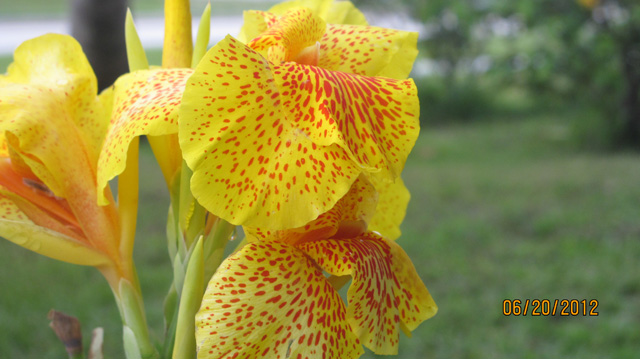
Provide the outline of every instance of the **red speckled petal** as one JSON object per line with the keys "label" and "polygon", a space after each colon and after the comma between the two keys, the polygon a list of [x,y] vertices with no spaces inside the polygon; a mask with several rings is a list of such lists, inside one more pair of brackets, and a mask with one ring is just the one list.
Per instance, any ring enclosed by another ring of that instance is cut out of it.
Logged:
{"label": "red speckled petal", "polygon": [[378,354],[397,354],[400,324],[401,321],[409,330],[413,330],[423,321],[435,315],[437,308],[431,296],[419,277],[409,257],[395,242],[385,240],[371,232],[352,239],[336,240],[322,240],[304,243],[297,247],[314,259],[318,265],[329,273],[337,276],[350,275],[353,279],[348,291],[348,301],[347,314],[352,328],[364,345]]}
{"label": "red speckled petal", "polygon": [[322,19],[314,15],[311,10],[304,8],[298,8],[286,12],[275,24],[271,26],[264,32],[249,42],[248,46],[257,51],[269,59],[272,63],[279,64],[285,61],[292,61],[304,48],[315,44],[322,36],[325,31],[326,25]]}
{"label": "red speckled petal", "polygon": [[346,359],[358,357],[364,352],[346,319],[346,310],[340,296],[326,280],[321,271],[303,253],[288,245],[277,243],[252,243],[245,246],[237,253],[225,260],[209,283],[196,319],[196,340],[198,348],[198,358],[206,359],[301,358],[313,359],[320,358],[335,358]]}
{"label": "red speckled petal", "polygon": [[351,2],[347,1],[321,0],[291,0],[275,5],[267,11],[280,15],[293,8],[298,7],[303,7],[311,9],[315,14],[319,16],[328,23],[337,24],[344,24],[367,25],[367,22],[364,16]]}
{"label": "red speckled petal", "polygon": [[373,217],[369,223],[368,230],[376,232],[386,239],[395,240],[401,236],[400,226],[406,214],[406,210],[410,199],[410,194],[401,178],[397,177],[394,182],[379,181],[374,178],[372,180],[378,193],[378,203]]}
{"label": "red speckled petal", "polygon": [[346,25],[327,25],[326,31],[320,42],[320,55],[318,66],[326,69],[368,76],[379,76],[397,79],[404,79],[408,77],[418,53],[417,46],[418,33],[368,26]]}
{"label": "red speckled petal", "polygon": [[268,63],[257,53],[231,37],[227,37],[208,53],[188,82],[180,111],[180,142],[184,157],[193,172],[191,188],[198,201],[212,213],[232,223],[273,230],[299,227],[309,222],[330,209],[348,190],[360,172],[344,150],[335,145],[318,147],[302,132],[291,125],[282,115],[279,94],[273,84]]}
{"label": "red speckled petal", "polygon": [[250,241],[260,240],[292,244],[319,239],[323,239],[337,236],[341,237],[356,236],[365,231],[369,222],[375,211],[377,195],[375,189],[362,174],[351,187],[348,193],[336,203],[332,209],[322,214],[316,219],[301,227],[276,231],[266,230],[245,226],[244,231]]}
{"label": "red speckled petal", "polygon": [[146,135],[152,135],[156,136],[177,133],[178,129],[177,118],[177,111],[187,79],[194,71],[190,69],[155,69],[134,72],[120,77],[114,85],[114,109],[108,133],[102,148],[98,164],[98,183],[100,204],[106,204],[102,189],[107,185],[108,181],[121,173],[125,168],[127,150],[132,139],[137,136]]}
{"label": "red speckled petal", "polygon": [[389,172],[392,178],[399,175],[419,133],[419,102],[415,85],[412,80],[402,81],[379,77],[368,77],[327,70],[317,67],[288,62],[273,68],[274,78],[280,92],[282,104],[285,109],[287,118],[318,144],[325,145],[336,143],[349,151],[352,159],[368,170],[374,172],[383,171],[383,176]]}

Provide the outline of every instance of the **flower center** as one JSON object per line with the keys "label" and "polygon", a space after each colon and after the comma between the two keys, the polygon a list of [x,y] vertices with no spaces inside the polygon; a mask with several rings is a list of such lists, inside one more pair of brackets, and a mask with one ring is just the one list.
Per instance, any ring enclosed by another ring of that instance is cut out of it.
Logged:
{"label": "flower center", "polygon": [[317,66],[319,57],[320,47],[320,43],[316,41],[316,43],[301,50],[298,54],[294,60],[297,63],[306,65]]}

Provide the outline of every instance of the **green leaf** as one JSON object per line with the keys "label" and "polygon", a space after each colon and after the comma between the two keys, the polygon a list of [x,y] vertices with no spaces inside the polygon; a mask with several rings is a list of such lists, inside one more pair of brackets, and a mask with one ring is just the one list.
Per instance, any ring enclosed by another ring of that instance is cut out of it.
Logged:
{"label": "green leaf", "polygon": [[130,9],[128,8],[125,23],[125,37],[129,69],[130,72],[143,69],[149,69],[149,64],[145,52],[133,21]]}
{"label": "green leaf", "polygon": [[199,25],[194,49],[192,59],[192,63],[191,67],[194,68],[198,65],[199,62],[205,54],[207,50],[207,46],[209,42],[210,34],[210,24],[211,20],[210,15],[211,12],[210,3],[208,3],[203,12]]}
{"label": "green leaf", "polygon": [[228,243],[233,237],[235,233],[236,226],[218,217],[205,240],[204,245],[205,267],[205,281],[208,282],[224,259],[224,254],[225,248]]}
{"label": "green leaf", "polygon": [[125,325],[123,328],[123,339],[125,355],[126,359],[142,359],[136,337],[132,329]]}
{"label": "green leaf", "polygon": [[182,258],[183,256],[179,253],[177,253],[174,258],[173,263],[173,283],[177,291],[177,293],[181,293],[184,281],[185,273],[184,265]]}
{"label": "green leaf", "polygon": [[164,345],[162,352],[163,358],[170,358],[173,351],[173,347],[175,339],[176,325],[178,313],[178,295],[176,291],[175,285],[172,284],[166,297],[165,296],[164,307],[165,329]]}
{"label": "green leaf", "polygon": [[166,231],[168,248],[169,256],[172,260],[177,255],[178,251],[178,243],[179,237],[177,219],[174,213],[173,206],[169,206],[167,218],[167,226]]}

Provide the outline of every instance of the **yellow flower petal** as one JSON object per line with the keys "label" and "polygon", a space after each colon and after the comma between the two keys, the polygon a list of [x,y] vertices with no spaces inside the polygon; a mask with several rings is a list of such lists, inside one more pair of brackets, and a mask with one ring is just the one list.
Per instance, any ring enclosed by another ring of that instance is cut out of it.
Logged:
{"label": "yellow flower petal", "polygon": [[298,228],[275,231],[243,226],[244,231],[249,241],[255,241],[259,240],[280,242],[294,245],[302,242],[335,237],[343,238],[356,236],[365,231],[370,220],[374,213],[378,196],[375,189],[362,174],[354,183],[348,193],[336,203],[332,209],[322,214],[316,219]]}
{"label": "yellow flower petal", "polygon": [[368,26],[342,25],[333,25],[329,24],[320,42],[320,57],[318,66],[329,70],[346,72],[361,75],[387,77],[397,79],[407,79],[418,53],[417,46],[418,33]]}
{"label": "yellow flower petal", "polygon": [[369,171],[374,172],[383,172],[382,176],[393,178],[401,173],[407,157],[419,135],[419,102],[415,85],[412,80],[402,81],[379,77],[369,77],[325,70],[319,67],[289,63],[273,67],[273,74],[287,118],[306,134],[316,143],[322,145],[337,144],[348,151],[353,160]]}
{"label": "yellow flower petal", "polygon": [[379,233],[383,237],[390,240],[394,240],[401,236],[400,226],[406,214],[406,210],[410,199],[410,194],[401,178],[397,177],[394,182],[379,181],[372,177],[378,196],[378,201],[375,213],[369,224],[368,230]]}
{"label": "yellow flower petal", "polygon": [[[96,95],[97,91],[97,80],[90,65],[79,44],[70,36],[54,34],[47,34],[31,40],[26,41],[17,48],[14,54],[14,62],[8,67],[8,74],[5,79],[8,82],[36,86],[40,87],[41,91],[54,91],[59,95],[64,96],[65,102],[60,104],[58,111],[62,111],[75,126],[86,144],[92,159],[97,159],[102,141],[108,124],[108,113],[104,113],[102,106]],[[37,103],[38,98],[25,99],[28,108]],[[1,98],[7,98],[4,92]],[[58,112],[58,117],[64,117]]]}
{"label": "yellow flower petal", "polygon": [[363,13],[358,10],[350,1],[333,1],[332,5],[327,9],[326,13],[320,12],[319,16],[324,19],[328,23],[335,24],[358,25],[369,25]]}
{"label": "yellow flower petal", "polygon": [[245,43],[258,36],[265,31],[276,22],[279,16],[283,15],[289,10],[301,7],[308,8],[327,23],[334,24],[368,25],[364,16],[350,1],[317,0],[294,0],[280,3],[274,6],[266,12],[253,10],[245,11],[243,24],[238,39]]}
{"label": "yellow flower petal", "polygon": [[0,157],[8,157],[9,155],[9,149],[4,133],[0,132]]}
{"label": "yellow flower petal", "polygon": [[318,146],[301,131],[292,126],[282,115],[280,95],[275,88],[268,63],[257,53],[231,37],[227,37],[212,49],[201,62],[187,85],[180,110],[180,142],[184,157],[193,172],[191,188],[198,201],[212,213],[232,223],[268,229],[282,229],[302,226],[328,210],[345,194],[360,172],[342,149],[336,145]]}
{"label": "yellow flower petal", "polygon": [[268,12],[280,15],[293,8],[298,7],[303,7],[311,9],[317,15],[330,24],[343,24],[364,25],[368,24],[364,16],[351,2],[347,1],[321,0],[294,0],[280,3],[269,9]]}
{"label": "yellow flower petal", "polygon": [[288,12],[278,19],[278,21],[264,32],[249,42],[248,46],[257,51],[269,59],[272,63],[279,64],[285,61],[292,61],[303,49],[316,43],[325,31],[326,25],[322,19],[314,15],[311,10],[304,8],[297,8]]}
{"label": "yellow flower petal", "polygon": [[352,279],[348,292],[347,316],[353,330],[365,346],[378,354],[397,354],[400,326],[404,325],[410,330],[414,329],[423,321],[435,315],[437,308],[431,296],[419,277],[409,257],[395,242],[384,240],[371,232],[352,239],[334,240],[321,240],[303,243],[297,247],[314,260],[319,266],[332,275],[339,276],[351,275]]}
{"label": "yellow flower petal", "polygon": [[249,243],[225,261],[211,280],[204,296],[200,310],[196,317],[196,340],[198,347],[198,358],[299,358],[311,359],[320,358],[335,358],[348,359],[358,357],[364,352],[346,320],[344,304],[339,295],[327,281],[321,271],[301,252],[292,247],[278,243]]}
{"label": "yellow flower petal", "polygon": [[267,30],[276,23],[279,17],[273,13],[255,10],[243,11],[243,25],[239,33],[238,38],[241,42],[246,43],[255,38]]}
{"label": "yellow flower petal", "polygon": [[137,136],[146,135],[158,136],[177,133],[178,129],[177,111],[187,78],[191,75],[192,69],[156,69],[139,71],[125,75],[118,79],[114,85],[114,110],[108,132],[99,159],[97,176],[99,204],[107,204],[103,192],[109,180],[122,173],[126,164],[126,156],[131,140]]}
{"label": "yellow flower petal", "polygon": [[99,266],[106,265],[109,261],[104,255],[88,247],[79,241],[42,227],[35,224],[7,197],[0,195],[0,235],[12,242],[32,251],[49,257],[55,259],[75,264],[82,265]]}

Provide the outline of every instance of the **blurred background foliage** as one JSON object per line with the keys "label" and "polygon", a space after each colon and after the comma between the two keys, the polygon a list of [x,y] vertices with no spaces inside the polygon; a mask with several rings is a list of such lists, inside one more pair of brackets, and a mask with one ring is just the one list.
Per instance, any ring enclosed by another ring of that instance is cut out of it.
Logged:
{"label": "blurred background foliage", "polygon": [[[438,315],[418,327],[411,340],[401,335],[400,358],[637,358],[640,351],[640,221],[640,165],[638,147],[640,47],[640,2],[636,0],[356,0],[373,25],[419,29],[420,54],[412,75],[418,86],[421,103],[422,133],[402,175],[412,194],[400,241],[440,307]],[[91,327],[105,326],[105,357],[122,358],[121,330],[111,294],[96,270],[56,262],[27,251],[6,241],[0,241],[0,358],[61,358],[64,350],[46,324],[46,314],[52,307],[79,316],[87,338]],[[148,147],[143,144],[141,156],[141,205],[135,255],[147,304],[150,324],[157,338],[162,336],[162,300],[172,278],[163,224],[169,199],[162,178]],[[599,299],[598,317],[505,317],[502,313],[503,299]],[[71,13],[71,0],[0,1],[0,17],[63,16]],[[274,1],[244,0],[212,1],[213,27],[217,26],[215,16],[239,15],[243,9],[267,9]],[[162,0],[128,0],[135,15],[162,13]],[[197,17],[204,6],[204,0],[193,0],[192,11]],[[160,50],[149,49],[150,63],[159,64]],[[0,72],[11,60],[11,56],[0,56]],[[383,358],[367,352],[364,358]]]}
{"label": "blurred background foliage", "polygon": [[499,112],[519,110],[529,111],[556,106],[572,106],[582,110],[589,119],[574,130],[585,145],[600,147],[637,147],[640,142],[640,3],[636,0],[534,0],[520,1],[498,0],[402,0],[396,2],[357,0],[361,8],[379,11],[395,6],[410,15],[423,26],[420,41],[422,61],[416,70],[424,105],[423,120],[437,122],[485,118]]}

